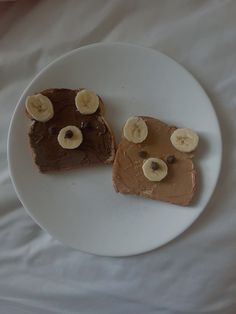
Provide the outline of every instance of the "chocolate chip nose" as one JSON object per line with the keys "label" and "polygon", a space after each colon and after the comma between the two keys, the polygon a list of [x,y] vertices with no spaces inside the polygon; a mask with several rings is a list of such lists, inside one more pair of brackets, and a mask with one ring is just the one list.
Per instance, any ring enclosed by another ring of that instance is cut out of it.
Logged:
{"label": "chocolate chip nose", "polygon": [[159,169],[159,164],[157,162],[153,161],[152,160],[151,167],[153,171],[155,171]]}
{"label": "chocolate chip nose", "polygon": [[72,138],[73,136],[73,132],[71,130],[67,130],[65,134],[64,138]]}

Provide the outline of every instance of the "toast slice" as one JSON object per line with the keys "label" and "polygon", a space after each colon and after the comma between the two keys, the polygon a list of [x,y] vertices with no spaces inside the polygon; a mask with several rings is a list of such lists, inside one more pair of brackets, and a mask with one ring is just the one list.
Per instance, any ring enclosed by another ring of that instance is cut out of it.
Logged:
{"label": "toast slice", "polygon": [[[75,103],[75,97],[80,90],[60,89],[48,89],[39,93],[49,98],[53,106],[54,114],[50,120],[43,122],[33,120],[29,133],[30,145],[32,149],[35,163],[43,174],[44,173],[74,169],[83,167],[87,167],[102,164],[111,164],[115,156],[115,139],[112,131],[104,116],[104,105],[100,96],[98,108],[94,114],[81,114],[77,109]],[[74,149],[65,149],[59,145],[57,136],[60,130],[69,125],[74,125],[82,131],[83,140],[80,146]]]}
{"label": "toast slice", "polygon": [[[118,147],[113,167],[113,184],[116,191],[120,193],[138,195],[153,199],[180,205],[188,205],[192,201],[196,188],[196,172],[193,160],[194,154],[181,152],[176,149],[172,144],[170,140],[170,136],[177,128],[169,125],[157,119],[150,117],[141,117],[146,123],[148,130],[148,134],[144,142],[134,144],[126,139],[123,132],[122,138]],[[159,182],[154,182],[145,177],[142,167],[146,158],[152,157],[162,159],[166,164],[168,168],[168,172],[165,178]]]}

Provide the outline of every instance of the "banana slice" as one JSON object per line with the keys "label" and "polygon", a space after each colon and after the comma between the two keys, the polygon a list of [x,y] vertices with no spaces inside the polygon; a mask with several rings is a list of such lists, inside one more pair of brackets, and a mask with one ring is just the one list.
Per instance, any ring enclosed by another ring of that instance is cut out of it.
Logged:
{"label": "banana slice", "polygon": [[78,110],[81,114],[92,114],[96,112],[99,106],[99,99],[97,95],[92,91],[84,89],[84,90],[78,92],[75,98],[75,103]]}
{"label": "banana slice", "polygon": [[148,134],[148,130],[147,126],[145,122],[142,118],[138,117],[130,117],[126,122],[123,130],[124,136],[128,141],[135,143],[139,143],[143,142],[146,138]]}
{"label": "banana slice", "polygon": [[153,181],[159,181],[163,180],[166,176],[168,172],[168,168],[165,162],[162,160],[158,158],[148,158],[143,164],[142,168],[144,175],[148,180]]}
{"label": "banana slice", "polygon": [[26,104],[25,104],[28,114],[34,119],[41,122],[45,122],[49,120],[53,117],[54,113],[54,111],[52,103],[49,98],[41,94],[35,94],[37,95],[28,96],[26,99]]}
{"label": "banana slice", "polygon": [[170,138],[172,145],[178,150],[182,152],[191,152],[195,150],[198,144],[199,140],[199,138],[196,132],[190,129],[186,128],[178,128],[180,129],[176,129],[172,134]]}
{"label": "banana slice", "polygon": [[83,136],[81,131],[78,127],[70,125],[61,129],[59,133],[57,138],[60,145],[62,147],[65,149],[74,149],[78,147],[79,147],[83,140]]}

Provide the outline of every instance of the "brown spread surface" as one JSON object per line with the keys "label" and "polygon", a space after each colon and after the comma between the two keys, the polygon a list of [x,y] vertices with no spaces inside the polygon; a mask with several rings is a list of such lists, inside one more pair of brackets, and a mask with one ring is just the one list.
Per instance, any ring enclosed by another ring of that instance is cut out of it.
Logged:
{"label": "brown spread surface", "polygon": [[[149,117],[142,117],[146,122],[148,129],[148,135],[145,141],[139,144],[135,144],[130,142],[123,137],[117,151],[115,160],[113,166],[113,183],[116,191],[122,193],[140,195],[149,198],[181,205],[188,205],[193,197],[196,186],[196,173],[193,162],[192,163],[193,154],[182,153],[175,149],[171,143],[170,138],[172,132],[177,128],[171,127],[159,120]],[[168,167],[168,174],[161,182],[151,182],[143,175],[142,167],[144,160],[140,155],[144,155],[145,158],[154,157],[160,158],[166,162]],[[168,156],[174,156],[176,160],[172,163],[167,163]],[[140,150],[147,152],[144,154],[140,154]]]}
{"label": "brown spread surface", "polygon": [[[59,89],[49,89],[40,93],[50,98],[54,108],[54,114],[53,118],[46,122],[42,122],[34,121],[29,134],[31,147],[33,149],[35,161],[41,172],[46,172],[57,171],[76,168],[103,163],[111,163],[114,158],[115,148],[114,137],[107,123],[103,117],[103,104],[100,98],[99,107],[95,114],[83,115],[78,112],[75,105],[75,96],[79,90]],[[57,135],[62,128],[69,125],[74,125],[81,129],[83,136],[83,142],[77,149],[65,149],[60,146],[57,139]]]}

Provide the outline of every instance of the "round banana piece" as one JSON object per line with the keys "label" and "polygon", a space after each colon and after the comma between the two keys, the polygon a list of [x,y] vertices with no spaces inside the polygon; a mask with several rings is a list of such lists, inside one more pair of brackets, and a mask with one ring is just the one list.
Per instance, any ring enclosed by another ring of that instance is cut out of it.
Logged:
{"label": "round banana piece", "polygon": [[29,96],[26,98],[26,102],[25,106],[28,113],[32,118],[40,122],[45,122],[51,119],[54,115],[54,111],[52,103],[49,98],[41,94],[37,94],[35,95]]}
{"label": "round banana piece", "polygon": [[99,106],[99,97],[92,91],[84,89],[84,90],[78,92],[75,98],[75,103],[77,108],[80,113],[85,115],[90,114],[92,114],[96,112]]}
{"label": "round banana piece", "polygon": [[168,172],[168,168],[165,162],[162,160],[158,158],[148,158],[143,164],[142,168],[144,175],[148,180],[153,181],[159,181],[163,180],[166,176]]}
{"label": "round banana piece", "polygon": [[173,146],[178,150],[182,152],[186,152],[186,153],[194,151],[198,145],[199,139],[199,138],[196,132],[190,129],[186,128],[178,128],[180,129],[176,129],[172,134],[170,138],[170,140]]}
{"label": "round banana piece", "polygon": [[78,127],[70,125],[61,129],[59,133],[57,138],[59,143],[62,148],[67,149],[74,149],[78,147],[79,147],[83,140],[83,136],[81,131]]}
{"label": "round banana piece", "polygon": [[130,117],[126,122],[123,130],[124,136],[128,141],[135,143],[140,143],[144,141],[147,137],[148,133],[148,129],[146,124],[144,120],[140,117]]}

